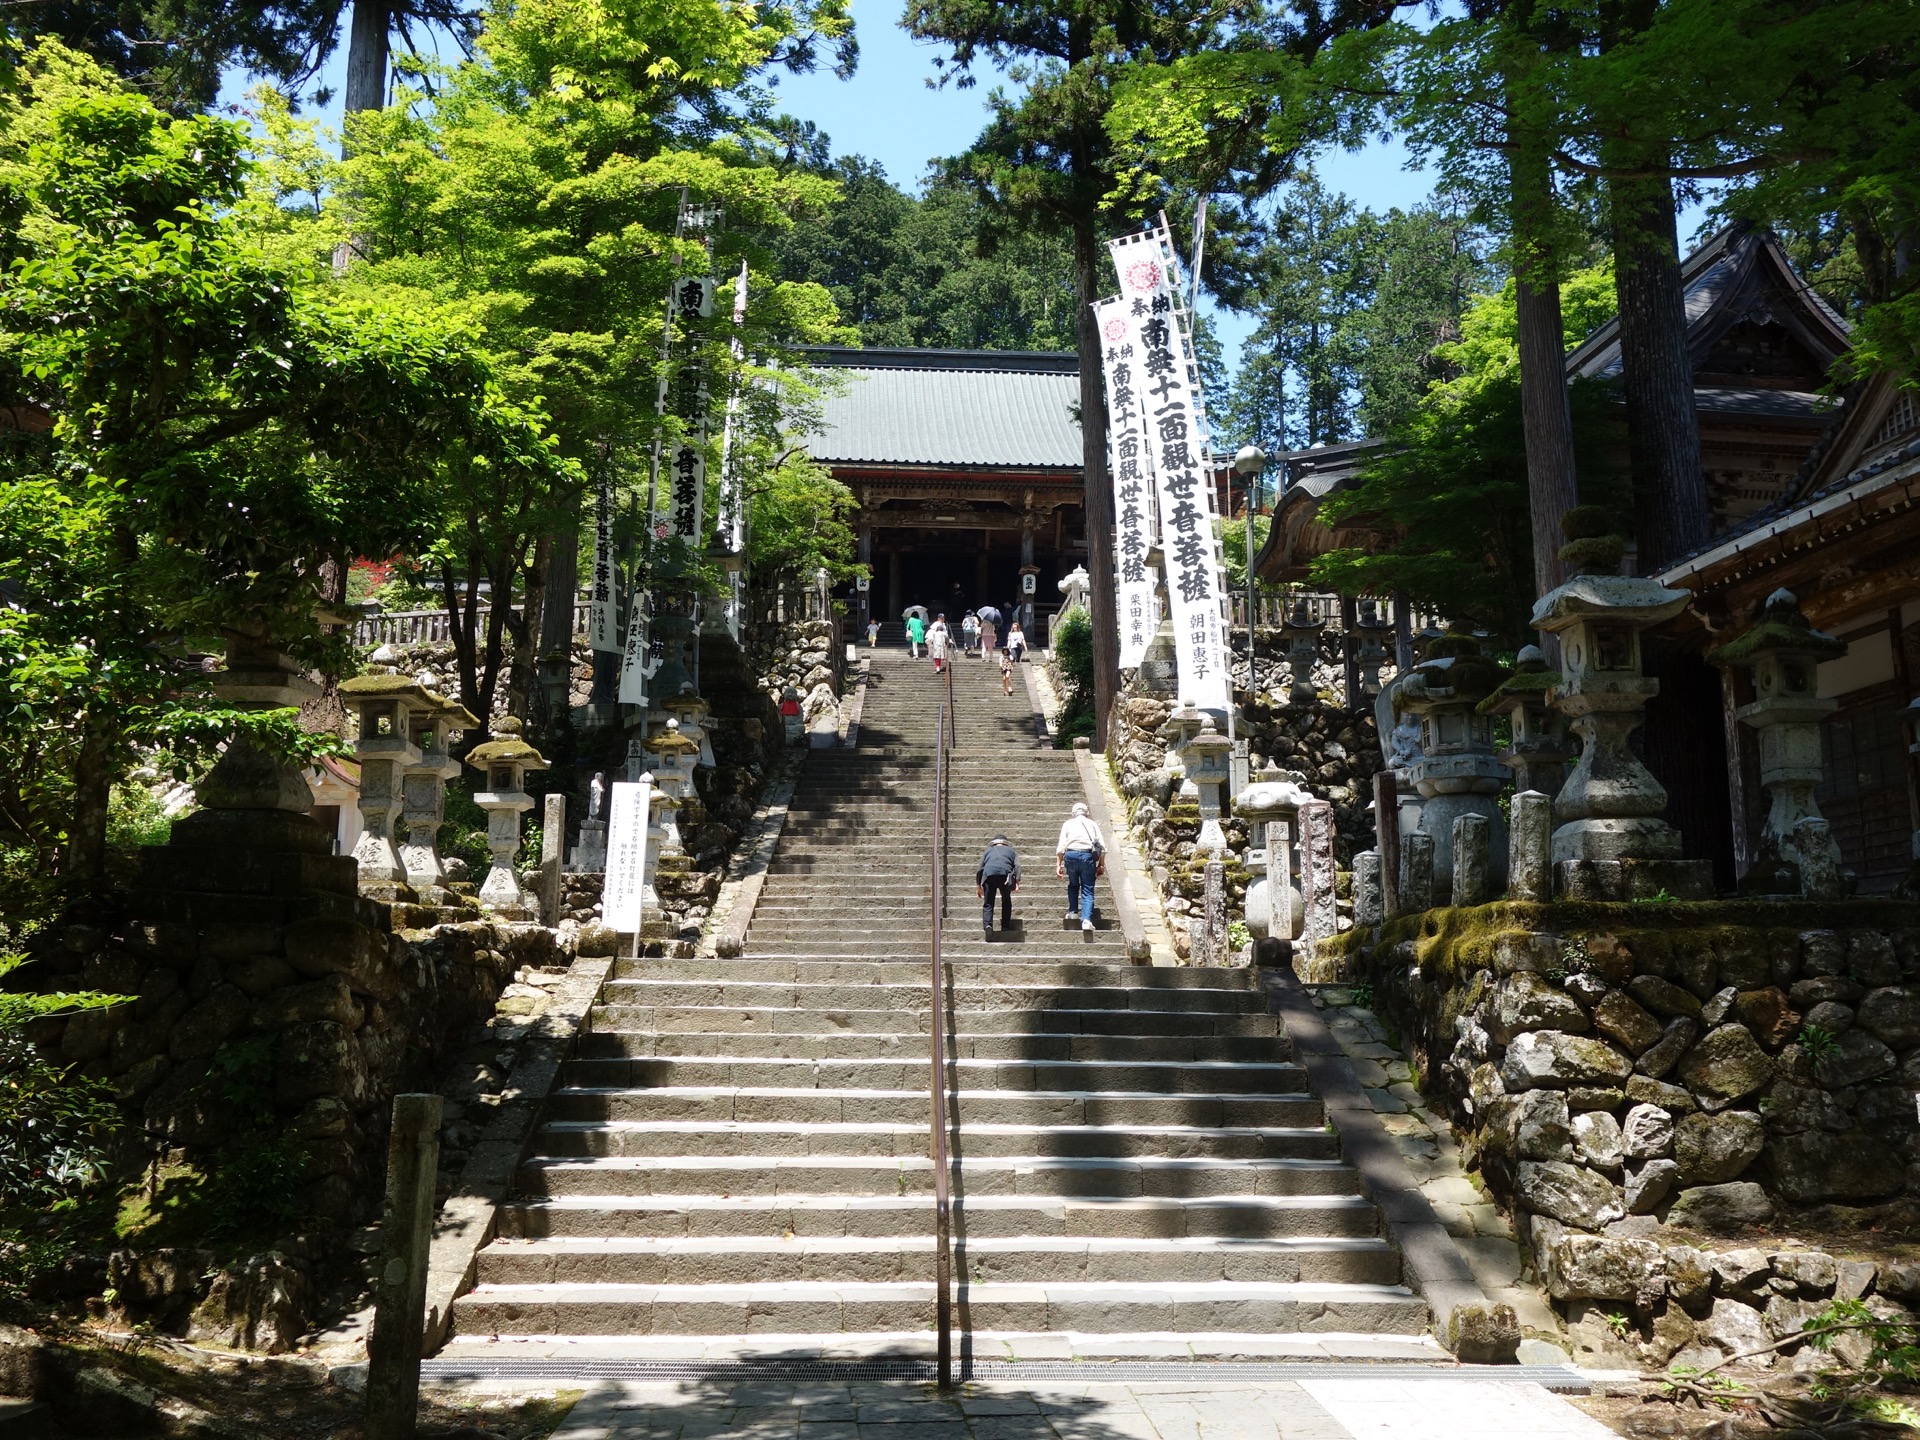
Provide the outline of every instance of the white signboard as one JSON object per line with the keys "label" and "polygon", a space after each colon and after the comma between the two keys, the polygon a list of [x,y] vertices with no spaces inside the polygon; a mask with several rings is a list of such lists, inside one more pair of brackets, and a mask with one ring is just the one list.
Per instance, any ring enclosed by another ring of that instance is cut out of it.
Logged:
{"label": "white signboard", "polygon": [[659,667],[651,655],[650,618],[647,612],[647,596],[636,587],[630,600],[627,637],[617,697],[620,704],[643,705],[648,703],[648,682]]}
{"label": "white signboard", "polygon": [[618,652],[620,648],[618,636],[614,583],[613,494],[611,475],[603,469],[596,498],[593,565],[590,581],[590,648],[595,651]]}
{"label": "white signboard", "polygon": [[1108,411],[1109,471],[1114,489],[1115,567],[1120,668],[1139,667],[1158,622],[1153,575],[1146,562],[1152,541],[1150,449],[1140,399],[1138,352],[1122,299],[1098,302],[1094,307],[1101,338],[1103,374]]}
{"label": "white signboard", "polygon": [[1163,232],[1128,235],[1110,242],[1132,345],[1136,346],[1142,405],[1160,510],[1161,538],[1177,656],[1179,699],[1203,709],[1226,711],[1231,701],[1222,609],[1219,542],[1215,533],[1204,412],[1192,350],[1174,305],[1170,250]]}
{"label": "white signboard", "polygon": [[604,923],[620,934],[638,934],[643,918],[647,837],[653,785],[652,776],[644,774],[638,782],[615,782],[610,786],[609,825],[602,903]]}

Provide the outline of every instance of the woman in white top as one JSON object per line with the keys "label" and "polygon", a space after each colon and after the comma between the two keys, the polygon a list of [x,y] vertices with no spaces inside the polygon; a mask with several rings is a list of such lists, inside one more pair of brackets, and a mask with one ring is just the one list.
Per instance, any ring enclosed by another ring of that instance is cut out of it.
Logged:
{"label": "woman in white top", "polygon": [[947,660],[951,638],[951,634],[943,613],[937,617],[927,634],[928,648],[936,674],[942,670]]}
{"label": "woman in white top", "polygon": [[1023,661],[1027,641],[1020,623],[1016,619],[1011,624],[1005,639],[1005,649],[1011,653],[1013,662],[1017,664]]}
{"label": "woman in white top", "polygon": [[1080,919],[1082,931],[1093,932],[1094,886],[1104,852],[1104,843],[1097,825],[1091,820],[1087,803],[1075,802],[1070,816],[1061,828],[1056,850],[1056,876],[1068,880],[1066,920]]}

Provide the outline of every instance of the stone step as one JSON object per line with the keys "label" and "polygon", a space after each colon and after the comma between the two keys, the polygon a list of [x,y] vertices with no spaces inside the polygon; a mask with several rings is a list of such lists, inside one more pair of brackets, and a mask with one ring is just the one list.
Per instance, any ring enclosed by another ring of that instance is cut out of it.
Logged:
{"label": "stone step", "polygon": [[[580,1037],[575,1051],[579,1059],[724,1057],[742,1059],[775,1058],[800,1061],[900,1059],[929,1063],[929,1041],[925,1034],[869,1033],[669,1033],[597,1029]],[[1292,1058],[1291,1042],[1283,1037],[1222,1037],[1048,1034],[1019,1033],[950,1035],[945,1052],[953,1058],[988,1061],[1113,1062],[1220,1062],[1250,1064],[1286,1062]]]}
{"label": "stone step", "polygon": [[[1058,931],[1035,929],[1003,935],[997,929],[989,939],[977,926],[943,931],[942,962],[992,966],[1001,962],[1022,967],[1127,967],[1123,933],[1109,918],[1096,914],[1094,931],[1088,932],[1076,922],[1055,921]],[[849,941],[843,950],[831,937],[749,936],[747,958],[788,962],[844,959],[917,968],[929,977],[931,934],[927,931],[892,941],[871,940]],[[1139,966],[1140,973],[1152,973],[1152,967]],[[1211,987],[1224,991],[1234,987]]]}
{"label": "stone step", "polygon": [[[737,1156],[672,1155],[529,1159],[520,1168],[520,1193],[527,1196],[743,1195],[931,1195],[937,1167],[925,1156],[762,1156],[743,1168]],[[986,1195],[1085,1196],[1106,1198],[1350,1194],[1359,1190],[1358,1172],[1341,1161],[1313,1159],[1239,1159],[1159,1157],[968,1156],[954,1166],[954,1188],[969,1201]]]}
{"label": "stone step", "polygon": [[[612,973],[616,979],[668,979],[682,982],[739,980],[754,983],[915,983],[929,974],[924,957],[914,961],[870,961],[855,959],[787,960],[752,953],[741,958],[637,959],[618,957]],[[1137,967],[1124,964],[1030,961],[1015,957],[991,962],[947,961],[946,974],[954,983],[964,985],[988,983],[1094,984],[1132,989],[1254,990],[1258,979],[1250,970],[1177,967]],[[856,929],[837,933],[834,941],[862,939],[877,932]],[[977,932],[961,931],[977,940]]]}
{"label": "stone step", "polygon": [[[755,1009],[798,1009],[824,1011],[881,1007],[907,1013],[931,1005],[927,984],[758,984],[751,982],[619,979],[607,981],[602,994],[608,1003],[663,1006],[736,1006]],[[1265,1010],[1263,995],[1250,991],[1122,986],[963,985],[949,986],[949,1005],[953,1010],[1120,1010],[1246,1013]]]}
{"label": "stone step", "polygon": [[[1305,1090],[1305,1070],[1291,1062],[1234,1062],[1218,1060],[1178,1062],[1122,1062],[1075,1060],[952,1058],[949,1084],[965,1090],[1036,1091],[1134,1091],[1165,1095],[1288,1094]],[[730,1056],[705,1057],[626,1057],[574,1058],[563,1065],[564,1084],[603,1089],[646,1086],[667,1088],[908,1089],[926,1084],[928,1057],[804,1059]]]}
{"label": "stone step", "polygon": [[[920,1329],[934,1321],[935,1292],[932,1282],[862,1283],[789,1282],[740,1285],[482,1285],[455,1304],[456,1326],[462,1333],[520,1335],[809,1333]],[[1036,1285],[987,1283],[960,1284],[955,1297],[970,1329],[1132,1333],[1162,1331],[1231,1331],[1274,1334],[1313,1330],[1413,1334],[1426,1328],[1426,1305],[1402,1287],[1235,1282],[1145,1284],[1137,1282]]]}
{"label": "stone step", "polygon": [[[764,1155],[832,1155],[925,1156],[931,1144],[927,1124],[857,1122],[800,1126],[785,1122],[737,1123],[658,1121],[653,1122],[549,1122],[540,1128],[534,1143],[540,1157],[672,1155],[731,1156],[741,1160]],[[1338,1136],[1324,1127],[1240,1127],[972,1124],[960,1141],[969,1157],[1002,1156],[1127,1157],[1333,1159],[1339,1155]]]}
{"label": "stone step", "polygon": [[[500,1212],[501,1235],[511,1238],[931,1236],[935,1219],[928,1196],[672,1196],[582,1196],[509,1202]],[[1129,1199],[992,1195],[961,1199],[964,1241],[984,1238],[1365,1238],[1379,1235],[1379,1214],[1371,1202],[1357,1194],[1166,1197]]]}
{"label": "stone step", "polygon": [[[505,1241],[481,1254],[477,1279],[482,1284],[726,1285],[805,1282],[899,1283],[924,1281],[932,1272],[935,1243],[930,1235],[889,1237],[564,1238]],[[1381,1238],[1137,1239],[1012,1237],[968,1239],[953,1246],[957,1276],[974,1283],[1063,1284],[1152,1281],[1194,1284],[1222,1282],[1396,1285],[1402,1280],[1399,1254]]]}
{"label": "stone step", "polygon": [[[925,1008],[904,1014],[895,1010],[849,1009],[826,1012],[792,1009],[769,1010],[727,1006],[652,1006],[609,1002],[595,1005],[591,1025],[597,1031],[724,1034],[815,1034],[826,1028],[845,1034],[926,1035],[931,1011]],[[956,1034],[1022,1034],[1156,1036],[1279,1036],[1282,1032],[1277,1017],[1264,1013],[1155,1012],[1118,1009],[1056,1008],[1029,1012],[982,1010],[951,1016]]]}
{"label": "stone step", "polygon": [[[717,1123],[740,1121],[800,1124],[857,1122],[922,1123],[928,1118],[928,1091],[923,1085],[910,1089],[802,1089],[767,1087],[697,1087],[649,1088],[564,1086],[551,1094],[548,1111],[553,1119],[576,1121],[673,1119]],[[1104,1124],[1285,1127],[1316,1126],[1325,1123],[1321,1103],[1308,1093],[1194,1093],[1174,1095],[1145,1092],[970,1090],[950,1091],[961,1128],[978,1123],[1097,1125]]]}

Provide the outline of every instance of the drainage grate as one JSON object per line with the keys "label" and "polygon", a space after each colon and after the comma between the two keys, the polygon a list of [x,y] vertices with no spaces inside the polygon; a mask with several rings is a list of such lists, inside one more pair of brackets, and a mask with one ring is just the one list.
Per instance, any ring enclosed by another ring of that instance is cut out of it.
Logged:
{"label": "drainage grate", "polygon": [[[1182,1382],[1255,1384],[1305,1380],[1358,1379],[1409,1381],[1449,1379],[1536,1383],[1559,1393],[1586,1393],[1591,1381],[1569,1366],[1462,1365],[1439,1362],[1349,1361],[1271,1362],[1223,1361],[1031,1361],[980,1360],[962,1365],[961,1379],[985,1383],[1033,1382],[1124,1383]],[[631,1359],[583,1356],[578,1358],[534,1357],[465,1358],[423,1361],[423,1381],[517,1380],[530,1382],[581,1381],[831,1384],[864,1382],[933,1383],[934,1363],[910,1358],[836,1361],[774,1358],[719,1361]]]}

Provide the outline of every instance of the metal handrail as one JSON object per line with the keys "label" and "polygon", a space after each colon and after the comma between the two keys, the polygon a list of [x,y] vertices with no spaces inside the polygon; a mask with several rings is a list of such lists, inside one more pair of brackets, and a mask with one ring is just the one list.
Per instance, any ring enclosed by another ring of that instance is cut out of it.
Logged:
{"label": "metal handrail", "polygon": [[944,666],[947,694],[937,721],[931,872],[931,978],[930,1059],[931,1144],[936,1212],[937,1381],[942,1392],[952,1388],[952,1272],[950,1212],[951,1202],[945,1043],[946,1015],[941,940],[946,907],[948,760],[954,729],[951,661]]}

